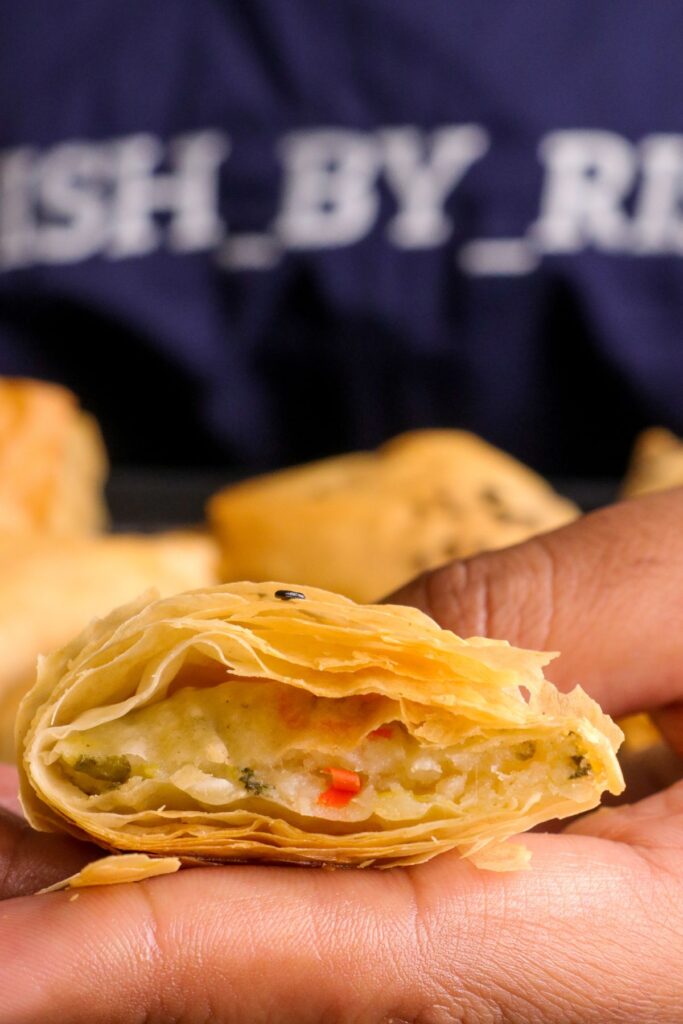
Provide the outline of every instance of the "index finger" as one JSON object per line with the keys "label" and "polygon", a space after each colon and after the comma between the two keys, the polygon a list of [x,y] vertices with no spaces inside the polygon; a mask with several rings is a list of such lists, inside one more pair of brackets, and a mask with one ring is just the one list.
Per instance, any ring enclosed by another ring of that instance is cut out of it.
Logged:
{"label": "index finger", "polygon": [[[668,892],[669,872],[659,874],[643,900],[643,862],[630,848],[584,836],[526,836],[534,852],[534,870],[504,875],[481,872],[448,853],[419,868],[332,872],[315,869],[272,867],[199,868],[136,884],[8,901],[0,914],[0,988],[7,1009],[0,1020],[20,1024],[49,1018],[51,1007],[69,1024],[122,1024],[142,1020],[180,1020],[184,1022],[277,1020],[281,1024],[329,1024],[333,1022],[482,1020],[567,1021],[601,1024],[608,1020],[652,1020],[655,1010],[680,995],[675,943],[662,953],[659,929],[649,929],[649,916],[672,915]],[[614,1017],[596,993],[607,975],[622,1016]],[[647,985],[642,977],[642,962],[649,963]],[[628,1017],[629,1006],[644,1012]]]}
{"label": "index finger", "polygon": [[387,600],[419,606],[443,626],[465,636],[480,635],[505,639],[518,646],[562,652],[559,660],[551,665],[547,675],[565,690],[580,682],[610,714],[620,715],[643,709],[655,709],[683,699],[683,488],[666,493],[622,503],[586,516],[567,527],[510,548],[452,564],[422,576]]}

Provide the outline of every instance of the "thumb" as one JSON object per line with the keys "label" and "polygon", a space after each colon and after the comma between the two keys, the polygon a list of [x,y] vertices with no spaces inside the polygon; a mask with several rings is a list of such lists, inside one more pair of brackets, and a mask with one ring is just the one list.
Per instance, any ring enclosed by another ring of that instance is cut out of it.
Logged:
{"label": "thumb", "polygon": [[[22,818],[13,813],[4,806],[0,806],[0,900],[31,893],[73,874],[94,858],[103,855],[101,850],[62,835],[49,835],[33,831]],[[0,803],[7,803],[3,796],[12,792],[16,793],[18,787],[15,769],[8,765],[0,765]]]}
{"label": "thumb", "polygon": [[561,656],[548,673],[563,690],[579,682],[612,714],[620,715],[639,710],[659,708],[683,699],[683,530],[683,488],[665,493],[618,504],[584,517],[569,526],[508,549],[488,553],[426,573],[387,599],[421,608],[442,626],[464,636],[479,635],[508,640],[516,646],[561,651]]}

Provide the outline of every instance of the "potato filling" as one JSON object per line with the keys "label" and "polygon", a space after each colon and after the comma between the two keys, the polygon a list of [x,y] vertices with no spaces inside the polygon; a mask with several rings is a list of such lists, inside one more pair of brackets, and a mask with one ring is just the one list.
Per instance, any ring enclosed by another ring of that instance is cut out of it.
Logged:
{"label": "potato filling", "polygon": [[422,819],[434,805],[465,810],[486,795],[487,806],[504,810],[528,810],[535,800],[528,792],[555,793],[558,797],[582,799],[586,781],[595,770],[579,737],[570,731],[560,742],[540,729],[488,730],[472,723],[454,746],[438,746],[417,740],[398,720],[398,702],[378,695],[338,698],[317,697],[304,690],[273,681],[235,678],[209,687],[183,686],[164,699],[94,728],[73,731],[58,741],[49,757],[82,795],[85,807],[106,812],[233,810],[262,801],[264,813],[295,814],[349,822],[366,820],[409,821]]}

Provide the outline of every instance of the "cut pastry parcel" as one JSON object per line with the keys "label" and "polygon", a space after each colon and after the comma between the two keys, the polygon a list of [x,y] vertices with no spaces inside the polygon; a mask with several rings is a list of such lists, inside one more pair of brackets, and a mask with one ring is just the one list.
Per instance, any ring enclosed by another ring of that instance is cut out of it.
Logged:
{"label": "cut pastry parcel", "polygon": [[[385,605],[365,606],[325,591],[275,583],[238,583],[203,589],[160,600],[141,599],[94,623],[68,647],[41,660],[37,683],[21,705],[17,726],[22,800],[28,820],[37,829],[67,832],[121,854],[121,872],[130,878],[130,853],[148,855],[135,861],[135,877],[156,873],[155,858],[165,858],[164,871],[185,863],[245,861],[389,867],[419,863],[452,848],[481,867],[501,870],[522,867],[529,857],[524,847],[507,839],[547,819],[567,817],[594,807],[605,789],[618,794],[624,785],[615,753],[622,738],[620,730],[580,688],[562,695],[542,675],[551,654],[526,651],[486,638],[461,639],[413,608]],[[116,859],[109,858],[98,880],[116,881]]]}

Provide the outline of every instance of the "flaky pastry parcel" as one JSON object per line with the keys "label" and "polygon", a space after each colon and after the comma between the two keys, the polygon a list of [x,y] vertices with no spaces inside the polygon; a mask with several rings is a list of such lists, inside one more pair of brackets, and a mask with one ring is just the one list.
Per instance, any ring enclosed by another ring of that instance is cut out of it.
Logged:
{"label": "flaky pastry parcel", "polygon": [[236,483],[215,495],[207,507],[209,521],[222,550],[222,579],[293,579],[339,592],[359,601],[377,601],[424,570],[486,550],[498,549],[571,522],[580,512],[574,504],[556,493],[541,477],[515,459],[468,432],[457,430],[419,430],[400,435],[372,452],[355,452]]}
{"label": "flaky pastry parcel", "polygon": [[76,397],[67,389],[52,383],[20,378],[0,378],[0,531],[16,533],[32,532],[64,536],[94,533],[102,529],[108,520],[102,490],[108,467],[104,444],[96,421],[80,409]]}
{"label": "flaky pastry parcel", "polygon": [[628,498],[640,496],[666,490],[683,485],[683,441],[670,431],[662,427],[652,427],[642,432],[637,438],[633,447],[627,474],[621,489],[623,496]]}
{"label": "flaky pastry parcel", "polygon": [[524,866],[528,851],[506,839],[547,819],[572,815],[596,806],[603,791],[620,792],[624,784],[615,754],[622,734],[582,690],[560,695],[541,671],[552,655],[516,649],[503,642],[477,638],[462,640],[413,608],[363,605],[327,592],[275,583],[239,583],[199,590],[156,601],[141,599],[94,624],[71,644],[41,661],[36,685],[20,706],[18,726],[22,804],[35,829],[65,831],[128,857],[106,859],[90,878],[109,882],[142,875],[175,869],[182,862],[248,861],[387,867],[419,863],[452,848],[482,867],[501,870]]}

